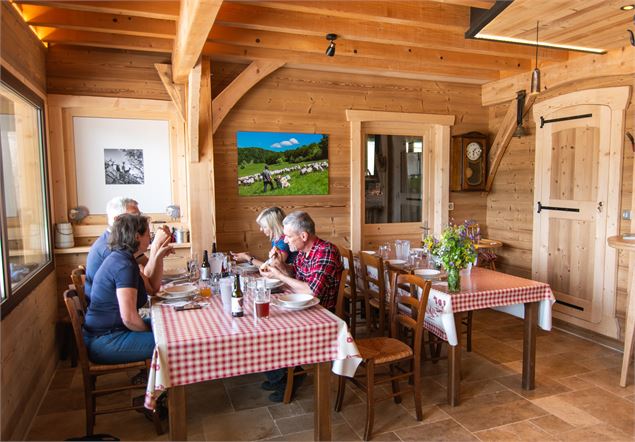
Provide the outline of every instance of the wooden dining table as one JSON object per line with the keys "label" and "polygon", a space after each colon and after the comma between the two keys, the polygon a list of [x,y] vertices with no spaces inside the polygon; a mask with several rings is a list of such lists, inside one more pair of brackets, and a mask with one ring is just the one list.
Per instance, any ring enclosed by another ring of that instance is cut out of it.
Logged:
{"label": "wooden dining table", "polygon": [[449,293],[447,282],[439,281],[433,282],[429,297],[425,320],[425,327],[449,343],[448,360],[449,358],[447,398],[450,405],[455,406],[460,403],[460,385],[461,343],[460,336],[461,316],[465,312],[488,308],[497,309],[524,319],[522,381],[522,388],[528,390],[535,389],[535,358],[537,325],[546,330],[551,330],[551,306],[556,301],[548,284],[474,266],[471,270],[461,270],[461,291],[454,293]]}
{"label": "wooden dining table", "polygon": [[166,302],[152,302],[151,313],[156,345],[148,378],[145,406],[154,410],[156,400],[161,392],[168,390],[169,428],[171,440],[187,440],[185,386],[205,381],[268,371],[285,367],[315,364],[314,384],[315,394],[314,440],[331,440],[330,412],[330,370],[340,375],[353,376],[362,359],[344,321],[319,305],[303,310],[288,310],[272,305],[269,318],[261,319],[255,318],[252,298],[246,294],[244,300],[244,317],[234,318],[223,309],[220,297],[215,295],[201,308],[190,310],[178,311]]}

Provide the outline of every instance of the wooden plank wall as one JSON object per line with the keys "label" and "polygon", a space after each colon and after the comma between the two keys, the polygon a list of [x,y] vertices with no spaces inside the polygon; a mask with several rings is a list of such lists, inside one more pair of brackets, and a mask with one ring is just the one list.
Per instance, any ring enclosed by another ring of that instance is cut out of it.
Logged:
{"label": "wooden plank wall", "polygon": [[[58,360],[55,342],[55,324],[57,312],[55,292],[56,286],[55,275],[50,273],[16,308],[3,318],[0,327],[1,340],[0,344],[1,390],[0,408],[2,409],[2,417],[0,425],[0,439],[5,440],[23,440],[52,377]],[[45,49],[8,2],[2,2],[1,7],[0,39],[1,69],[6,69],[24,82],[39,95],[46,99]]]}
{"label": "wooden plank wall", "polygon": [[[505,245],[498,253],[499,257],[497,268],[505,272],[526,277],[531,277],[532,253],[534,164],[535,144],[533,118],[525,118],[524,125],[532,134],[522,138],[513,138],[502,160],[491,191],[487,197],[487,227],[490,237],[502,240]],[[583,89],[627,85],[635,88],[635,79],[633,75],[632,50],[611,51],[605,58],[594,55],[587,56],[587,64],[583,58],[575,62],[575,66],[568,66],[571,62],[549,68],[547,79],[552,79],[547,85],[550,90],[542,92],[538,100]],[[496,133],[508,107],[508,102],[501,102],[509,98],[511,89],[521,89],[523,84],[519,75],[484,87],[483,97],[486,103],[500,103],[489,107],[489,133]],[[631,205],[633,178],[633,151],[630,141],[624,138],[623,176],[621,198],[622,210],[635,210]],[[619,257],[616,317],[623,322],[625,312],[628,275],[628,255],[620,252]],[[625,130],[634,134],[635,110],[632,99],[626,113]],[[630,232],[630,221],[621,221],[620,232]],[[580,68],[589,65],[589,78],[585,78]],[[577,77],[575,82],[566,82],[572,75]],[[575,67],[575,74],[566,74]],[[527,78],[525,89],[530,86]],[[615,66],[623,66],[616,70]]]}
{"label": "wooden plank wall", "polygon": [[[343,244],[349,244],[350,223],[350,129],[345,117],[345,109],[448,114],[456,115],[457,124],[453,129],[453,135],[474,130],[486,131],[488,116],[480,101],[480,87],[471,85],[319,72],[295,69],[281,68],[266,78],[246,94],[228,115],[214,137],[214,152],[218,243],[222,250],[250,250],[263,257],[268,247],[267,238],[259,231],[255,221],[257,214],[264,208],[275,205],[282,207],[287,213],[296,210],[306,210],[315,218],[319,236]],[[324,133],[329,135],[329,195],[321,196],[257,197],[238,197],[236,131],[275,131]],[[486,197],[478,193],[452,195],[451,200],[455,202],[455,211],[449,215],[461,221],[467,216],[484,222]]]}

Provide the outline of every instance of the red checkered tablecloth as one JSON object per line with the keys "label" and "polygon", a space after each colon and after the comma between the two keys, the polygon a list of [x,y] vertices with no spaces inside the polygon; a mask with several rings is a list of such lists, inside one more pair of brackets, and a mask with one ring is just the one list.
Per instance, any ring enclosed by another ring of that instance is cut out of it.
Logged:
{"label": "red checkered tablecloth", "polygon": [[146,406],[151,409],[160,391],[170,387],[299,365],[339,360],[333,370],[339,374],[352,375],[359,363],[358,352],[344,322],[320,306],[300,311],[285,310],[271,305],[269,319],[255,319],[252,304],[246,297],[244,317],[234,318],[223,310],[220,298],[215,296],[209,305],[202,309],[178,311],[166,304],[152,305],[152,317],[156,346],[151,367],[146,398]]}
{"label": "red checkered tablecloth", "polygon": [[454,313],[489,308],[497,309],[516,316],[523,317],[525,303],[539,302],[538,325],[545,330],[551,330],[551,305],[556,301],[548,284],[478,267],[468,271],[464,269],[461,273],[461,290],[457,293],[448,293],[447,282],[440,282],[433,284],[429,297],[426,313],[425,324],[427,328],[452,345],[456,345],[458,341],[454,321]]}

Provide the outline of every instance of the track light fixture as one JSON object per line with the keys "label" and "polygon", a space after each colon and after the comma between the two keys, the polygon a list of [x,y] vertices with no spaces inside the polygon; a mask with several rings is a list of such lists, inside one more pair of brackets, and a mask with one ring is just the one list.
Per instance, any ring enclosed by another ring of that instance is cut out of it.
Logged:
{"label": "track light fixture", "polygon": [[330,43],[325,52],[326,55],[330,57],[334,56],[335,54],[336,47],[335,46],[335,41],[337,38],[337,34],[330,33],[326,35],[326,39],[329,40]]}

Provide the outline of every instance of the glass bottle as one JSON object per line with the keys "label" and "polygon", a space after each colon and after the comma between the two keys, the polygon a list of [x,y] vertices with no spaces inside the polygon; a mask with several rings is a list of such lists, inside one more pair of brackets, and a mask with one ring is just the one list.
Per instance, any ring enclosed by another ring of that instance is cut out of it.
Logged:
{"label": "glass bottle", "polygon": [[231,311],[232,317],[243,317],[244,313],[243,308],[243,295],[242,291],[240,287],[240,275],[235,275],[231,301]]}
{"label": "glass bottle", "polygon": [[203,259],[200,268],[200,279],[205,280],[209,280],[210,278],[210,273],[211,267],[208,258],[208,251],[204,249]]}
{"label": "glass bottle", "polygon": [[212,245],[212,250],[211,248],[212,252],[210,253],[214,254],[217,253],[217,249],[216,242],[213,242]]}

